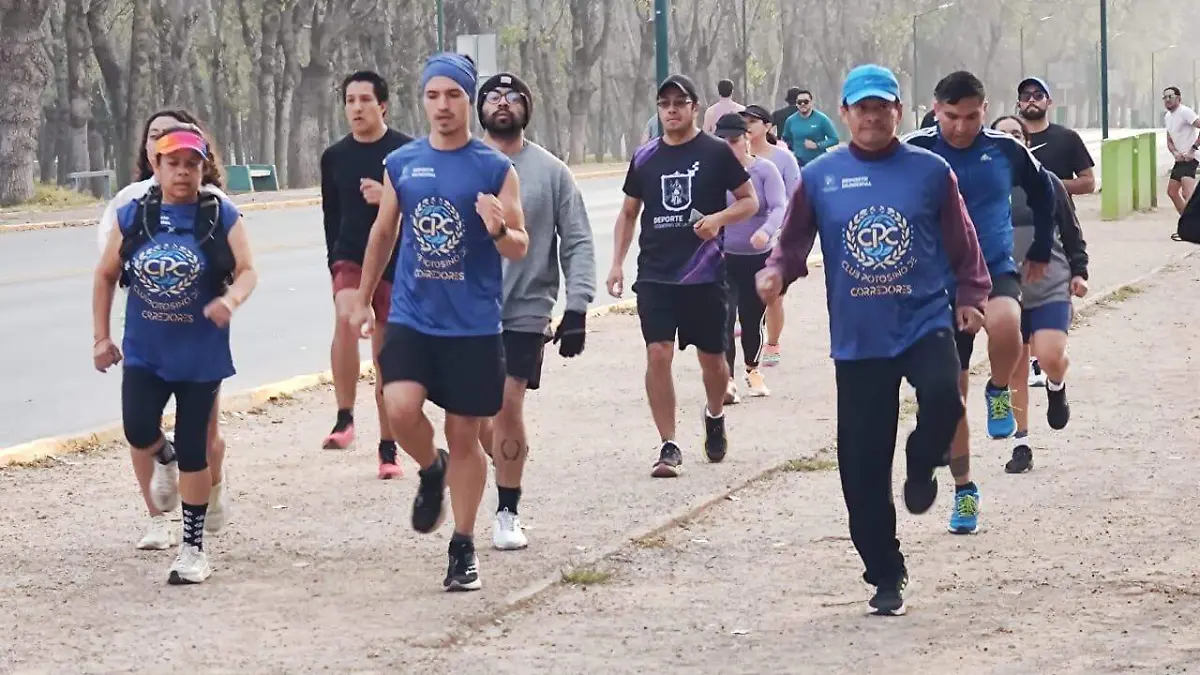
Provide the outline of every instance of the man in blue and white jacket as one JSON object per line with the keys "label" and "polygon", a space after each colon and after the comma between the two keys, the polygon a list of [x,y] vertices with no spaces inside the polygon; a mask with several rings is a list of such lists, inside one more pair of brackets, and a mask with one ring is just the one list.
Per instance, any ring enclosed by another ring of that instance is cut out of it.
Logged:
{"label": "man in blue and white jacket", "polygon": [[[970,72],[958,71],[944,77],[935,88],[936,126],[918,130],[905,137],[905,142],[932,151],[946,160],[954,170],[991,277],[992,291],[985,311],[991,378],[985,388],[989,436],[1006,439],[1016,431],[1009,383],[1021,353],[1021,275],[1013,258],[1013,237],[1011,194],[1015,185],[1024,189],[1033,214],[1034,236],[1023,269],[1026,282],[1035,281],[1045,275],[1055,229],[1055,192],[1048,173],[1023,144],[1006,134],[985,128],[987,104],[983,83]],[[970,534],[978,530],[979,492],[970,475],[969,429],[964,415],[952,446],[950,466],[957,488],[949,529],[954,534]],[[967,392],[969,363],[975,335],[960,333],[956,335],[961,369],[960,384],[964,398]],[[948,287],[955,283],[947,276]]]}

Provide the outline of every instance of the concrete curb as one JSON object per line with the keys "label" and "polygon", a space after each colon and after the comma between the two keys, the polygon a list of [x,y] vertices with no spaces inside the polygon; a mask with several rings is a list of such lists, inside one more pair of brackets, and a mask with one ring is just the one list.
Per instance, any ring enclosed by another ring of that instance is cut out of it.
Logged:
{"label": "concrete curb", "polygon": [[[61,455],[84,451],[113,443],[124,442],[124,431],[121,423],[103,427],[90,432],[38,439],[0,450],[0,468],[15,464],[24,464]],[[287,399],[301,392],[332,383],[332,372],[327,370],[322,372],[298,376],[250,389],[229,394],[222,393],[220,405],[222,412],[252,412],[275,402]],[[636,308],[636,298],[631,298],[588,310],[588,317],[600,317],[631,310]],[[374,367],[371,359],[360,362],[360,378],[374,375]],[[174,413],[164,414],[163,422],[164,428],[169,429],[174,426]],[[556,325],[560,317],[556,317],[552,323]]]}
{"label": "concrete curb", "polygon": [[[661,534],[679,525],[695,519],[709,509],[757,483],[770,478],[785,469],[787,461],[760,468],[719,491],[699,498],[687,505],[630,532],[616,541],[570,562],[577,566],[597,566],[611,559],[636,541]],[[464,620],[457,627],[447,630],[443,635],[443,644],[456,644],[466,640],[502,617],[532,604],[544,593],[550,591],[561,584],[563,571],[559,570],[536,581],[509,595],[493,610],[485,614]],[[1079,301],[1075,314],[1103,303],[1125,287],[1140,284],[1195,255],[1200,254],[1200,250],[1193,250],[1171,259],[1134,279],[1118,283]],[[977,351],[969,364],[972,369],[984,362],[988,355]],[[811,453],[815,456],[827,451],[826,446]]]}
{"label": "concrete curb", "polygon": [[[80,219],[30,223],[0,224],[0,235],[11,233],[69,228],[97,226],[99,218]],[[264,211],[306,207],[320,205],[321,197],[308,197],[297,199],[261,202],[250,202],[237,205],[240,211],[247,212]],[[608,169],[579,174],[575,174],[576,179],[587,179],[620,176],[625,174],[626,169]]]}

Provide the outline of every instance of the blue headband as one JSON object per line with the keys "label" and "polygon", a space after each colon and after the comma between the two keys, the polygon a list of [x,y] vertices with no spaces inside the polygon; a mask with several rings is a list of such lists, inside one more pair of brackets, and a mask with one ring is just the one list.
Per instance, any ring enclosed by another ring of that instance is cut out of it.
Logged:
{"label": "blue headband", "polygon": [[473,63],[465,57],[456,53],[444,52],[430,56],[427,60],[421,75],[421,87],[422,91],[433,77],[443,76],[452,80],[464,90],[472,104],[474,103],[477,84],[477,70]]}

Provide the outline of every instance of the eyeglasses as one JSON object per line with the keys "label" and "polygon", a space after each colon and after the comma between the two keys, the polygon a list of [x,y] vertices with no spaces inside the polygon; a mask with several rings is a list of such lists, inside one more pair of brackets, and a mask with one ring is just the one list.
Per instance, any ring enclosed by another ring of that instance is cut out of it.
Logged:
{"label": "eyeglasses", "polygon": [[801,99],[796,102],[797,106],[802,106],[811,105],[812,101],[808,100]]}
{"label": "eyeglasses", "polygon": [[1019,93],[1019,102],[1027,102],[1034,101],[1041,102],[1047,100],[1048,98],[1047,94],[1042,91],[1028,91]]}
{"label": "eyeglasses", "polygon": [[503,92],[496,90],[492,90],[487,93],[485,99],[488,103],[497,104],[503,100],[511,105],[524,101],[524,95],[519,92],[514,90],[510,90]]}
{"label": "eyeglasses", "polygon": [[1178,97],[1175,94],[1171,93],[1169,94],[1164,94],[1162,97],[1163,100],[1172,100]]}
{"label": "eyeglasses", "polygon": [[661,109],[682,108],[689,106],[693,101],[689,98],[682,98],[680,99],[661,99],[657,101],[657,107]]}

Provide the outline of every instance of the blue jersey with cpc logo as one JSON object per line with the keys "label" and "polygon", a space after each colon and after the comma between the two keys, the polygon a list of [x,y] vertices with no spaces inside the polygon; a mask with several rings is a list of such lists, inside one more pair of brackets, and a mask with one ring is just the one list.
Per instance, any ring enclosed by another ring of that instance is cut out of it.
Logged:
{"label": "blue jersey with cpc logo", "polygon": [[[161,207],[160,226],[154,237],[132,254],[126,268],[129,281],[123,342],[125,368],[144,368],[168,382],[211,382],[223,380],[235,374],[231,352],[229,327],[220,328],[203,315],[204,307],[215,298],[208,261],[194,233],[198,204],[176,205],[163,203]],[[142,224],[136,221],[138,202],[133,202],[118,210],[117,223],[123,236],[131,236]],[[239,212],[233,204],[223,199],[220,203],[220,225],[228,232],[239,220]]]}
{"label": "blue jersey with cpc logo", "polygon": [[425,137],[391,152],[384,161],[386,173],[396,191],[399,203],[402,227],[388,323],[402,324],[427,335],[457,337],[500,334],[503,285],[501,256],[476,209],[478,193],[499,195],[512,163],[507,157],[473,138],[464,147],[451,151],[434,150]]}

